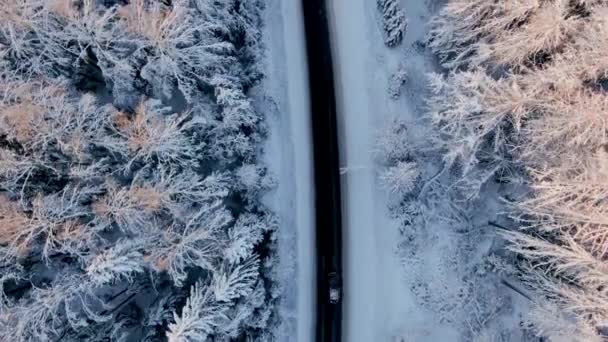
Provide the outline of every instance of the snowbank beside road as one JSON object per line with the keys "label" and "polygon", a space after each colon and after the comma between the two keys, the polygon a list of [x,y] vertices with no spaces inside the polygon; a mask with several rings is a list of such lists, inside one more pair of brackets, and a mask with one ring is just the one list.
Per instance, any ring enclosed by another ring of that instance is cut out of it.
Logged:
{"label": "snowbank beside road", "polygon": [[314,340],[315,262],[312,163],[312,144],[311,140],[308,87],[304,34],[300,0],[269,0],[266,9],[264,37],[267,50],[267,77],[262,88],[267,90],[265,102],[269,105],[270,114],[268,118],[271,135],[265,149],[265,156],[271,170],[278,179],[276,192],[268,196],[269,205],[278,213],[281,227],[278,238],[279,258],[279,277],[282,283],[283,297],[280,312],[282,323],[279,333],[281,341],[290,341],[306,342]]}
{"label": "snowbank beside road", "polygon": [[[373,1],[359,0],[337,0],[332,3],[331,14],[335,63],[338,115],[341,130],[342,164],[344,171],[343,182],[344,214],[344,261],[345,265],[344,280],[344,340],[353,342],[388,341],[401,329],[403,320],[412,304],[408,288],[402,280],[403,273],[395,250],[398,233],[396,223],[389,219],[385,196],[377,187],[376,165],[372,154],[376,130],[390,114],[384,80],[378,82],[376,73],[379,67],[375,33],[370,30],[375,30]],[[416,317],[422,317],[423,313],[416,313]],[[384,42],[380,36],[378,43]]]}

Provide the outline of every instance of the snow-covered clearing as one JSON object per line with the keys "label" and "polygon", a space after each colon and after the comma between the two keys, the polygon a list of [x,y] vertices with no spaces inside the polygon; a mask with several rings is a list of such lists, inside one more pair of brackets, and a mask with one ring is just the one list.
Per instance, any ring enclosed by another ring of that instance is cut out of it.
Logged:
{"label": "snow-covered clearing", "polygon": [[314,331],[315,269],[313,191],[312,168],[312,154],[305,45],[300,0],[269,0],[266,9],[264,37],[267,51],[266,79],[259,89],[264,89],[263,103],[271,109],[268,118],[271,134],[265,148],[265,158],[271,170],[277,177],[279,187],[267,197],[268,204],[280,215],[280,227],[278,241],[281,284],[284,296],[280,311],[282,326],[279,335],[282,341],[313,341]]}
{"label": "snow-covered clearing", "polygon": [[[344,341],[355,342],[383,341],[440,342],[470,341],[477,335],[485,334],[488,341],[519,341],[517,310],[511,310],[513,298],[497,276],[485,274],[483,262],[495,244],[495,235],[486,223],[496,218],[500,209],[497,199],[502,190],[499,186],[486,189],[486,198],[474,213],[465,213],[460,221],[451,216],[451,199],[423,195],[414,205],[429,208],[415,224],[405,228],[388,210],[392,200],[377,181],[381,167],[374,156],[374,142],[380,129],[397,117],[408,124],[408,137],[420,158],[418,162],[422,170],[422,182],[427,181],[441,169],[440,156],[431,150],[429,124],[421,120],[427,72],[435,70],[433,60],[419,43],[425,35],[425,26],[435,6],[431,1],[400,1],[409,22],[407,33],[400,48],[388,49],[384,46],[375,0],[338,0],[330,2],[330,20],[332,28],[342,153],[344,212]],[[400,68],[406,71],[407,79],[396,101],[389,96],[390,79]],[[432,188],[450,187],[451,178],[444,176]]]}

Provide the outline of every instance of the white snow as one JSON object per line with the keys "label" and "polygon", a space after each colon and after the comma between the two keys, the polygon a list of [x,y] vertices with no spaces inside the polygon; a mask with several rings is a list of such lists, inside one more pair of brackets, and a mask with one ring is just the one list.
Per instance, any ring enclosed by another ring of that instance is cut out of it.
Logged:
{"label": "white snow", "polygon": [[[344,253],[344,303],[343,340],[351,342],[373,342],[396,341],[419,342],[458,342],[462,333],[459,329],[470,318],[459,314],[458,309],[445,313],[434,309],[452,304],[459,307],[458,291],[463,285],[457,270],[480,261],[491,245],[492,237],[485,237],[473,246],[468,245],[470,239],[458,235],[450,224],[437,221],[416,237],[412,245],[398,250],[401,238],[399,222],[390,218],[388,209],[389,197],[378,183],[378,174],[382,166],[376,162],[373,154],[375,137],[379,130],[397,116],[409,123],[410,138],[419,146],[427,148],[429,127],[421,118],[426,73],[435,70],[432,60],[423,49],[417,49],[415,42],[424,38],[426,24],[434,7],[431,0],[401,1],[409,22],[408,29],[401,46],[396,49],[387,49],[384,44],[375,0],[335,0],[329,2],[336,77],[343,179]],[[401,68],[408,76],[400,98],[396,100],[389,98],[390,77]],[[496,215],[496,208],[490,200],[474,223],[482,225],[483,221]],[[428,304],[411,290],[417,285],[419,294],[427,289],[432,293]],[[425,176],[436,173],[438,165],[425,159]],[[513,314],[502,321],[517,328],[517,320]]]}
{"label": "white snow", "polygon": [[389,341],[401,327],[412,301],[409,297],[409,291],[402,277],[403,272],[395,251],[398,232],[396,224],[388,219],[388,210],[384,194],[378,190],[376,167],[372,155],[375,129],[385,121],[389,113],[385,108],[388,101],[385,80],[377,81],[373,79],[378,56],[374,40],[382,43],[382,38],[370,30],[377,29],[374,23],[375,1],[359,0],[337,0],[332,2],[331,16],[337,89],[337,101],[341,133],[342,159],[341,164],[347,171],[343,174],[344,252],[344,300],[345,310],[343,328],[344,333],[343,340],[352,342]]}
{"label": "white snow", "polygon": [[300,0],[268,0],[266,9],[264,37],[267,48],[266,78],[260,88],[266,92],[267,101],[272,102],[273,109],[269,115],[270,134],[264,154],[270,169],[277,177],[278,188],[266,197],[269,204],[279,216],[280,224],[278,241],[279,257],[279,274],[284,292],[280,312],[282,323],[279,334],[281,341],[299,341],[306,342],[314,340],[315,286],[314,212],[313,207],[312,151],[308,86],[303,21]]}

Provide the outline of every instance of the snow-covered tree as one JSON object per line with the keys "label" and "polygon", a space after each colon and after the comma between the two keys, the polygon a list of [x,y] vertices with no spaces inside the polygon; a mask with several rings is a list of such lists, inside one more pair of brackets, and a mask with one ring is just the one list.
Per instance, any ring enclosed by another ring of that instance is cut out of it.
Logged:
{"label": "snow-covered tree", "polygon": [[537,304],[532,311],[528,314],[527,318],[530,323],[530,328],[534,333],[536,337],[545,338],[552,342],[599,342],[603,339],[597,335],[593,327],[584,322],[577,321],[577,318],[569,315],[561,310],[558,306],[546,302]]}
{"label": "snow-covered tree", "polygon": [[150,49],[151,53],[147,58],[147,62],[141,70],[142,77],[150,83],[156,97],[172,98],[175,85],[182,93],[188,102],[192,102],[196,95],[199,81],[204,81],[216,73],[223,73],[235,61],[233,44],[222,40],[214,33],[220,30],[225,23],[212,20],[208,17],[201,21],[198,16],[206,17],[210,14],[199,12],[197,8],[189,5],[189,1],[176,1],[169,7],[163,5],[159,2],[149,2],[145,0],[135,0],[123,6],[119,6],[117,14],[124,29],[132,35],[140,49]]}
{"label": "snow-covered tree", "polygon": [[190,296],[182,310],[181,315],[174,314],[174,323],[170,323],[167,335],[168,341],[173,342],[189,342],[204,341],[208,339],[222,323],[223,321],[227,320],[226,314],[227,306],[222,303],[218,302],[214,295],[212,288],[207,284],[199,282],[192,286]]}
{"label": "snow-covered tree", "polygon": [[406,69],[402,65],[397,71],[392,74],[389,80],[388,92],[390,97],[394,100],[398,100],[401,95],[403,86],[407,82],[408,76]]}
{"label": "snow-covered tree", "polygon": [[399,119],[394,119],[378,132],[375,144],[375,153],[379,159],[379,160],[388,165],[393,165],[411,159],[412,153],[408,138],[407,124],[403,121]]}
{"label": "snow-covered tree", "polygon": [[391,192],[397,194],[405,195],[413,191],[417,183],[420,173],[415,162],[399,162],[397,165],[390,167],[383,172],[380,177],[386,188]]}
{"label": "snow-covered tree", "polygon": [[401,8],[397,0],[377,0],[377,6],[382,15],[382,23],[383,27],[385,44],[389,47],[395,47],[399,45],[403,39],[407,29],[407,20],[404,12]]}
{"label": "snow-covered tree", "polygon": [[248,214],[250,215],[242,215],[229,230],[228,232],[230,243],[225,250],[225,253],[227,261],[232,264],[236,264],[250,258],[254,255],[253,247],[257,245],[264,237],[264,233],[270,229],[271,225],[264,220],[261,220],[258,215]]}
{"label": "snow-covered tree", "polygon": [[143,255],[145,245],[137,241],[122,240],[117,242],[111,247],[95,256],[86,267],[87,276],[91,279],[92,282],[99,285],[116,282],[123,280],[131,282],[138,273],[143,273],[145,270]]}
{"label": "snow-covered tree", "polygon": [[197,142],[192,140],[188,131],[195,129],[201,123],[190,119],[188,113],[173,115],[169,114],[170,108],[162,108],[157,100],[139,103],[132,116],[126,113],[118,112],[113,116],[115,132],[121,137],[122,153],[129,156],[132,162],[150,163],[153,159],[162,164],[169,164],[174,163],[185,164],[195,159],[196,154],[201,148]]}

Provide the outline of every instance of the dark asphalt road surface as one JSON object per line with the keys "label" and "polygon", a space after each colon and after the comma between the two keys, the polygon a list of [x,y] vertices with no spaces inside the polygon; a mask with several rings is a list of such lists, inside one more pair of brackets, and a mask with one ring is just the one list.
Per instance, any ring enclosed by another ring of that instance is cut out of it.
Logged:
{"label": "dark asphalt road surface", "polygon": [[330,287],[342,290],[342,270],[341,249],[342,229],[339,154],[333,67],[326,0],[302,0],[304,17],[309,80],[313,143],[315,196],[317,265],[317,285],[316,342],[341,342],[342,308],[343,293],[335,304],[329,298]]}

